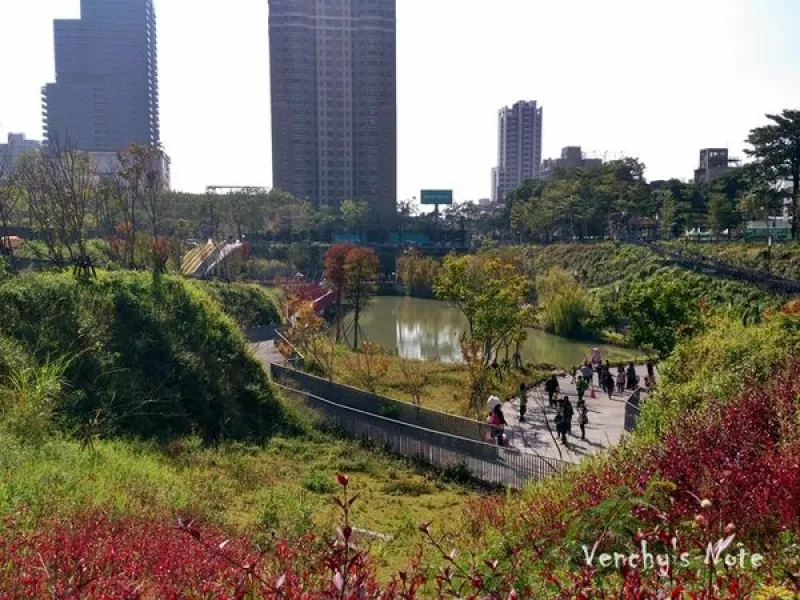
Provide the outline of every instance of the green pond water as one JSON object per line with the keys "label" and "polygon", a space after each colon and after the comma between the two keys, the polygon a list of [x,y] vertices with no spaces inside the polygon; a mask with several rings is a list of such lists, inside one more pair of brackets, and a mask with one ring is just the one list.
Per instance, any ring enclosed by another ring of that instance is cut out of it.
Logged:
{"label": "green pond water", "polygon": [[[405,297],[376,297],[361,318],[361,329],[366,339],[379,343],[389,351],[397,351],[401,356],[419,359],[438,359],[451,362],[460,360],[459,336],[467,327],[466,321],[459,309],[451,304],[439,301]],[[571,340],[536,330],[531,328],[522,349],[523,362],[546,363],[566,368],[578,364],[590,356],[593,347],[600,348],[603,360],[631,356],[631,351],[611,346]]]}

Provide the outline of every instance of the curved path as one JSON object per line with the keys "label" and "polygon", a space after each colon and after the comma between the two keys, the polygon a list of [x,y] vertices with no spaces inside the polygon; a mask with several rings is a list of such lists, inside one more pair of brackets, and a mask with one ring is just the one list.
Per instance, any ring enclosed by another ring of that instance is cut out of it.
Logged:
{"label": "curved path", "polygon": [[[595,376],[594,399],[588,390],[584,396],[587,404],[589,422],[586,428],[586,440],[581,440],[576,409],[571,435],[568,435],[568,445],[557,444],[554,440],[556,433],[553,421],[556,411],[548,406],[547,396],[543,385],[528,391],[528,403],[525,423],[519,421],[519,398],[515,398],[502,405],[504,416],[511,430],[510,445],[524,452],[529,452],[570,462],[577,462],[586,455],[593,454],[618,443],[623,436],[625,430],[626,408],[633,392],[627,391],[621,395],[615,393],[611,398],[597,386]],[[568,395],[574,409],[578,398],[576,386],[569,375],[559,377],[560,396]],[[637,372],[642,382],[647,373],[645,366],[637,366]]]}

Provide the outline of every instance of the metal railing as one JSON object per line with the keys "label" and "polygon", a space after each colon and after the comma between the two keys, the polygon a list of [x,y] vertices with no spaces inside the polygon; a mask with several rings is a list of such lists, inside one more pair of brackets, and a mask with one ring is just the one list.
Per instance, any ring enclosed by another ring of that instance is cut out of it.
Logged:
{"label": "metal railing", "polygon": [[316,413],[322,416],[328,424],[352,436],[365,438],[400,455],[419,460],[441,469],[464,468],[476,479],[491,484],[520,488],[527,482],[541,479],[564,471],[570,463],[523,452],[515,448],[503,447],[422,427],[337,403],[304,390],[297,389],[282,383],[275,383],[281,388],[293,395]]}
{"label": "metal railing", "polygon": [[336,383],[293,369],[272,364],[270,368],[274,380],[285,385],[326,399],[335,403],[368,413],[385,417],[428,429],[481,442],[491,438],[491,427],[486,423],[426,408],[409,403],[371,393],[367,391]]}

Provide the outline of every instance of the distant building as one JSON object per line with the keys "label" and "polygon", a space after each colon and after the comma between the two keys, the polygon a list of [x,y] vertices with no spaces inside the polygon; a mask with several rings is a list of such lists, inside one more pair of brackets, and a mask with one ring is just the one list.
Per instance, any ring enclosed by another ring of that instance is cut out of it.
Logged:
{"label": "distant building", "polygon": [[134,143],[158,148],[160,139],[156,22],[152,0],[81,0],[81,19],[54,20],[54,37],[56,82],[45,85],[42,92],[44,131],[46,141],[57,143],[81,150],[95,152],[117,152]]}
{"label": "distant building", "polygon": [[522,185],[527,180],[540,177],[542,158],[542,131],[543,109],[534,101],[520,101],[512,106],[500,109],[498,116],[498,163],[492,172],[492,182],[491,199],[493,203],[504,201],[507,195]]}
{"label": "distant building", "polygon": [[[120,161],[116,152],[89,152],[88,154],[92,162],[93,167],[98,175],[101,179],[112,179],[118,176],[122,168]],[[171,159],[166,153],[162,153],[161,158],[161,164],[153,167],[161,171],[164,181],[165,190],[171,190]]]}
{"label": "distant building", "polygon": [[26,153],[37,150],[41,148],[41,142],[27,139],[24,134],[20,134],[8,133],[7,144],[0,144],[0,165],[12,166],[18,161],[20,157]]}
{"label": "distant building", "polygon": [[724,175],[737,161],[729,158],[729,152],[727,148],[709,148],[700,150],[700,157],[699,166],[694,173],[694,180],[695,184],[708,183]]}
{"label": "distant building", "polygon": [[792,232],[792,221],[791,217],[769,217],[765,220],[748,221],[746,224],[745,238],[749,240],[767,240],[771,238],[774,240],[786,241],[791,240]]}
{"label": "distant building", "polygon": [[391,224],[396,217],[397,184],[396,69],[396,0],[269,0],[269,29],[271,80],[273,182],[276,187],[320,206],[338,207],[344,199],[368,201],[375,221]]}
{"label": "distant building", "polygon": [[568,146],[561,149],[561,157],[556,159],[546,159],[543,163],[541,175],[542,178],[550,178],[556,169],[566,169],[582,167],[583,168],[592,168],[602,165],[602,159],[596,158],[587,158],[583,152],[580,146]]}

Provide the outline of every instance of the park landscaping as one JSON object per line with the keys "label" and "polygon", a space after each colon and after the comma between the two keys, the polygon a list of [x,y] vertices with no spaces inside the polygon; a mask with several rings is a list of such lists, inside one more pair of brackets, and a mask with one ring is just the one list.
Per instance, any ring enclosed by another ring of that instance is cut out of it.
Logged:
{"label": "park landscaping", "polygon": [[[789,304],[753,323],[711,316],[693,336],[678,340],[674,353],[661,367],[660,390],[645,405],[639,430],[616,450],[585,462],[561,477],[529,485],[522,493],[483,495],[357,443],[314,432],[292,404],[275,397],[281,412],[280,427],[264,441],[204,440],[198,436],[135,436],[105,433],[87,441],[55,420],[30,437],[21,433],[26,421],[3,421],[2,505],[0,589],[10,597],[160,597],[351,598],[495,597],[546,598],[602,597],[742,599],[794,598],[798,592],[800,515],[800,458],[797,356],[800,351],[800,320],[796,304]],[[600,557],[640,553],[644,540],[652,553],[669,561],[663,572],[602,563]],[[709,544],[734,537],[717,565],[702,562]],[[219,309],[202,295],[205,311],[221,314]],[[735,565],[725,567],[725,555],[736,554]],[[221,316],[215,323],[229,329],[232,322]],[[2,395],[8,411],[8,378]],[[597,559],[586,565],[586,551]],[[142,286],[137,294],[154,293]]]}

